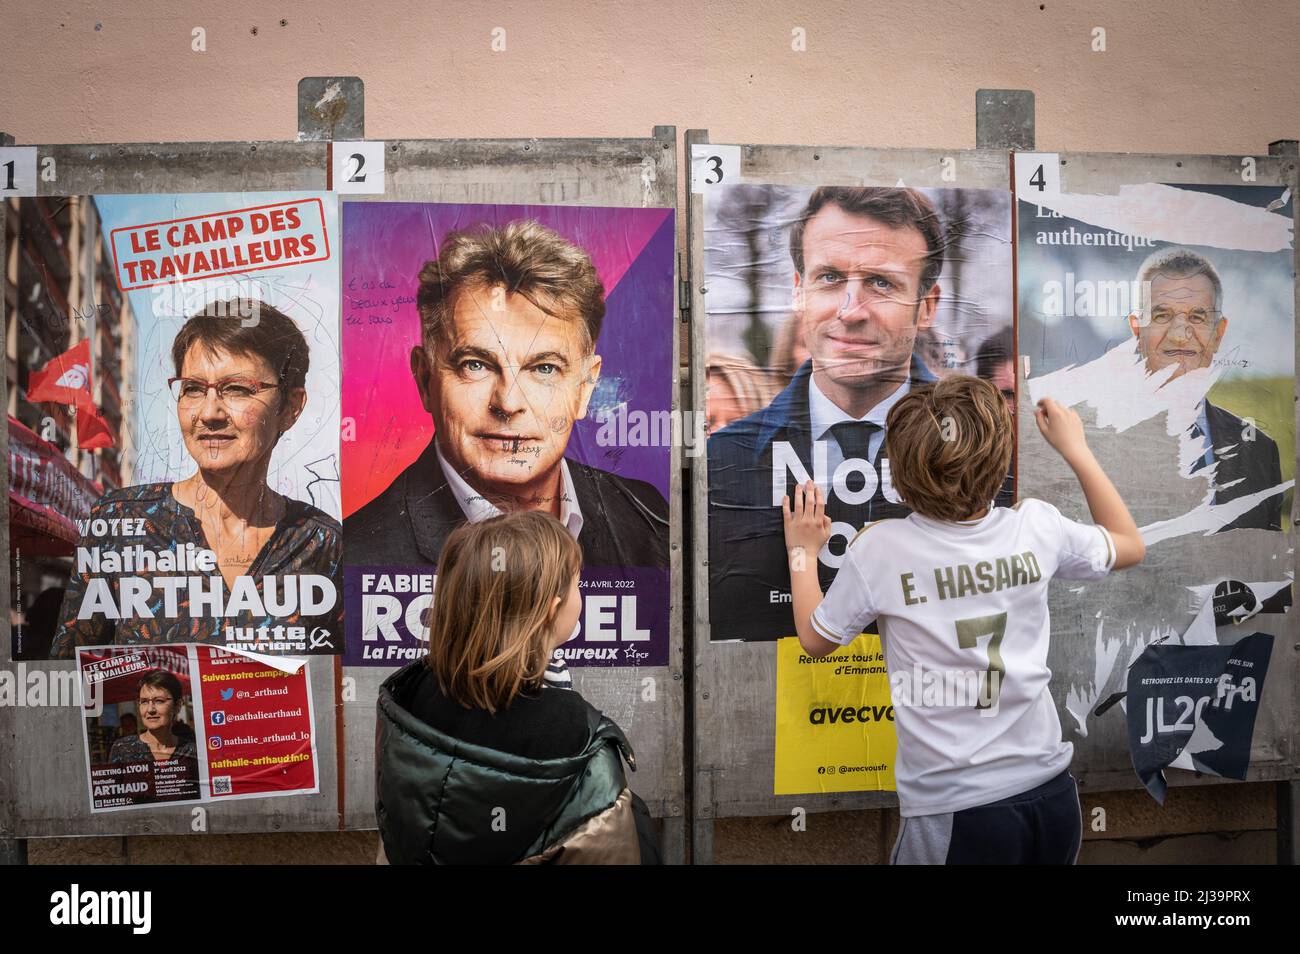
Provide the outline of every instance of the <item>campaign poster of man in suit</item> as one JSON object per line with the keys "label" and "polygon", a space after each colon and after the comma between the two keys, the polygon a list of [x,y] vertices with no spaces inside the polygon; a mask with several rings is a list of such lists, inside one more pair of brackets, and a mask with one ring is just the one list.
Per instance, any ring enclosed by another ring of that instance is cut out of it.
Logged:
{"label": "campaign poster of man in suit", "polygon": [[[1167,246],[1151,255],[1138,270],[1137,282],[1145,295],[1140,310],[1129,316],[1129,324],[1148,372],[1154,374],[1170,368],[1170,380],[1191,370],[1211,367],[1228,330],[1222,279],[1210,258],[1191,249]],[[1278,444],[1254,424],[1213,403],[1207,396],[1200,401],[1190,436],[1203,442],[1204,452],[1193,464],[1191,473],[1216,465],[1213,503],[1219,506],[1282,484]],[[1255,507],[1227,521],[1218,532],[1240,528],[1281,530],[1283,496],[1279,493],[1260,501]]]}
{"label": "campaign poster of man in suit", "polygon": [[[1004,365],[1013,361],[1010,271],[1010,194],[1000,191],[826,186],[814,189],[740,184],[707,193],[705,229],[709,420],[721,424],[708,438],[710,621],[713,640],[773,640],[794,634],[789,598],[790,577],[782,530],[781,501],[795,483],[815,479],[826,492],[833,537],[817,558],[823,589],[830,586],[849,540],[867,523],[910,513],[893,490],[882,449],[887,412],[912,387],[955,372],[975,374],[994,365],[982,358],[1001,347]],[[779,390],[768,400],[737,408],[743,395],[760,395],[775,376]],[[1011,505],[1015,488],[1010,475],[996,503]]]}
{"label": "campaign poster of man in suit", "polygon": [[1163,424],[1180,448],[1177,457],[1117,471],[1117,485],[1136,505],[1135,515],[1149,545],[1188,533],[1219,535],[1238,530],[1283,531],[1289,511],[1294,467],[1294,285],[1291,225],[1294,199],[1277,187],[1145,184],[1125,185],[1119,195],[1059,195],[1019,204],[1020,351],[1033,357],[1027,385],[1032,398],[1052,391],[1089,410],[1102,447],[1129,445],[1129,461],[1142,447],[1130,436],[1135,425]]}
{"label": "campaign poster of man in suit", "polygon": [[654,429],[601,428],[613,415],[632,416],[670,408],[673,241],[672,210],[357,203],[345,212],[345,418],[356,423],[358,442],[344,445],[345,551],[348,601],[348,663],[394,666],[425,652],[423,612],[432,596],[434,570],[444,540],[456,525],[522,509],[546,511],[558,519],[582,547],[584,608],[577,635],[558,651],[575,665],[660,665],[667,662],[669,519],[667,496],[671,447]]}
{"label": "campaign poster of man in suit", "polygon": [[[1054,633],[1048,660],[1061,721],[1084,759],[1097,759],[1128,742],[1118,707],[1098,704],[1125,692],[1128,667],[1147,645],[1237,640],[1253,630],[1281,633],[1293,600],[1291,518],[1295,462],[1295,197],[1270,169],[1255,182],[1173,183],[1130,179],[1135,166],[1128,157],[1112,157],[1079,174],[1073,159],[1063,159],[1061,190],[1019,194],[1016,235],[1019,352],[1031,365],[1021,383],[1021,412],[1048,394],[1079,412],[1090,445],[1130,508],[1147,548],[1143,567],[1095,587],[1055,587],[1048,598]],[[1021,422],[1020,495],[1049,498],[1070,518],[1088,520],[1086,502],[1072,487],[1073,478],[1027,422]],[[1188,629],[1210,599],[1232,601],[1217,631]],[[1032,156],[1016,177],[1036,172],[1043,159]]]}

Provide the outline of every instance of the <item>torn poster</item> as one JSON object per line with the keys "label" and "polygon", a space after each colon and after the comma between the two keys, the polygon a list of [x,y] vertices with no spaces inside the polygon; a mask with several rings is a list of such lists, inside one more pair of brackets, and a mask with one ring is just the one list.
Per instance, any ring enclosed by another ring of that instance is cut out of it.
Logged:
{"label": "torn poster", "polygon": [[1283,184],[1167,184],[1125,181],[1130,163],[1117,157],[1098,166],[1087,187],[1099,194],[1065,193],[1017,203],[1018,350],[1025,386],[1020,389],[1017,478],[1019,496],[1049,499],[1071,520],[1090,519],[1074,473],[1045,443],[1031,419],[1033,403],[1048,396],[1079,412],[1090,448],[1119,491],[1143,535],[1145,562],[1096,586],[1053,585],[1048,599],[1054,635],[1048,659],[1061,718],[1086,765],[1114,764],[1128,744],[1120,718],[1103,716],[1125,694],[1127,670],[1150,644],[1219,646],[1214,624],[1190,634],[1188,626],[1203,605],[1217,600],[1237,628],[1225,642],[1258,630],[1280,636],[1289,625],[1294,559],[1291,516],[1295,466],[1295,195]]}
{"label": "torn poster", "polygon": [[1086,414],[1109,441],[1129,445],[1148,437],[1138,425],[1157,424],[1171,460],[1123,468],[1113,477],[1139,522],[1147,546],[1188,534],[1208,535],[1234,529],[1282,530],[1294,476],[1294,279],[1291,240],[1292,198],[1282,186],[1143,185],[1126,188],[1119,196],[1063,195],[1020,204],[1017,245],[1021,310],[1019,351],[1031,358],[1030,400],[1051,397]]}
{"label": "torn poster", "polygon": [[1162,805],[1167,789],[1164,768],[1179,768],[1241,780],[1246,777],[1255,722],[1262,698],[1273,642],[1272,635],[1257,632],[1229,646],[1196,646],[1152,645],[1147,648],[1128,672],[1127,720],[1130,752],[1135,770],[1150,794]]}

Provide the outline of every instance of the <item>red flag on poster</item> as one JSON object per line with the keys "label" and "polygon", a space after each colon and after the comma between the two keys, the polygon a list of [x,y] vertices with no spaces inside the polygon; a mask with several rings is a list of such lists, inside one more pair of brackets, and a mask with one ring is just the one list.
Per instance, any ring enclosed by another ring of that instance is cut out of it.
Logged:
{"label": "red flag on poster", "polygon": [[108,421],[98,413],[98,409],[93,405],[78,407],[76,416],[77,442],[80,449],[89,450],[113,447],[115,443],[115,436]]}
{"label": "red flag on poster", "polygon": [[84,339],[69,350],[55,357],[41,369],[30,373],[27,400],[32,403],[49,402],[94,408],[91,386],[90,359],[90,339]]}

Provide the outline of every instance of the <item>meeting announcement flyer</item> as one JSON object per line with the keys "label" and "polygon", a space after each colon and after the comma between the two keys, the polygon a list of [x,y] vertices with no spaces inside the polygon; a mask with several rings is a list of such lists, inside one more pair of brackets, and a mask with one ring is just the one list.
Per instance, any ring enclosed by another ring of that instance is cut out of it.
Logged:
{"label": "meeting announcement flyer", "polygon": [[[81,648],[77,653],[83,703],[83,726],[92,813],[144,807],[166,803],[203,803],[217,800],[316,793],[319,789],[319,770],[306,659],[288,659],[190,644],[152,647]],[[144,732],[139,735],[118,733],[104,712],[137,707]],[[169,721],[171,750],[159,753],[152,739],[161,735],[162,714],[182,713],[188,718]]]}

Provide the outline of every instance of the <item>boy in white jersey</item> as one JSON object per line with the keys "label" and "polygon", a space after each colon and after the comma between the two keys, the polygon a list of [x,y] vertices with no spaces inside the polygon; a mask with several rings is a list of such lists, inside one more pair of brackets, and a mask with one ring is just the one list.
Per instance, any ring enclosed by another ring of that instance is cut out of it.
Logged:
{"label": "boy in white jersey", "polygon": [[1047,599],[1049,579],[1098,580],[1111,570],[1136,565],[1145,555],[1140,534],[1122,499],[1087,447],[1078,415],[1047,398],[1040,402],[1035,417],[1042,435],[1075,471],[1097,526],[1074,523],[1045,502],[1028,498],[1010,510],[990,506],[1009,469],[1013,426],[1005,401],[993,385],[976,377],[955,376],[914,388],[889,411],[885,444],[894,486],[913,513],[906,518],[878,521],[863,528],[849,544],[834,582],[823,598],[817,579],[816,556],[831,535],[821,489],[809,481],[783,502],[795,618],[802,649],[817,658],[849,643],[875,619],[879,625],[895,708],[898,750],[895,772],[902,824],[890,863],[1074,863],[1083,831],[1077,790],[1069,769],[1073,746],[1064,741],[1049,687],[1047,656],[1050,628]]}

